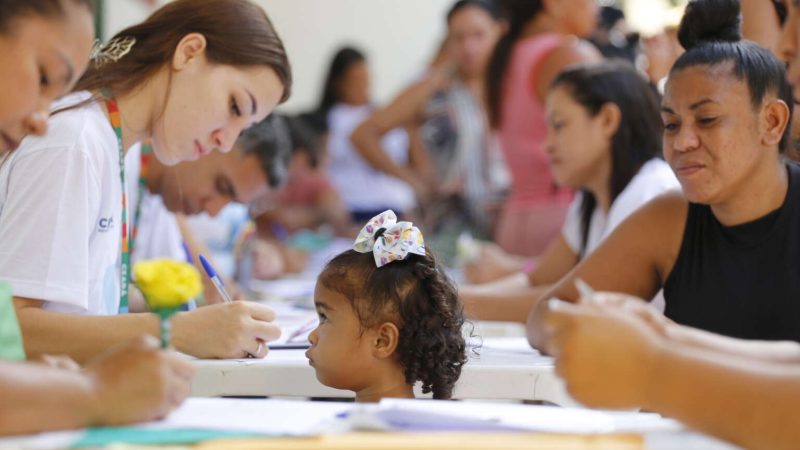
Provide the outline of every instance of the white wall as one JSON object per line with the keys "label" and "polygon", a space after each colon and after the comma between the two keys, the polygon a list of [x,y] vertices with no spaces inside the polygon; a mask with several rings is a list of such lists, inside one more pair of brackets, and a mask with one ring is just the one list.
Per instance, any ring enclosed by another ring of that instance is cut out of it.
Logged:
{"label": "white wall", "polygon": [[[320,88],[333,53],[342,45],[354,45],[366,53],[372,67],[374,99],[379,102],[388,101],[411,80],[420,74],[434,53],[445,32],[445,13],[455,0],[256,0],[264,7],[284,41],[293,67],[294,79],[293,95],[283,109],[293,111],[315,107],[320,95]],[[106,36],[110,36],[126,26],[145,19],[149,10],[141,0],[106,0]]]}

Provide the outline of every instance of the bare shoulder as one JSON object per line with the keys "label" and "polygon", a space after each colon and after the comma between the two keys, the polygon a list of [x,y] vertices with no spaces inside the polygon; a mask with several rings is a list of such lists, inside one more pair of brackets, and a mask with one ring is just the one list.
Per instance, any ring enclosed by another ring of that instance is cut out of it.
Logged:
{"label": "bare shoulder", "polygon": [[677,258],[683,237],[689,204],[681,191],[676,190],[660,195],[641,207],[618,226],[613,234],[620,234],[626,236],[634,246],[647,246],[651,255],[651,260],[657,269],[659,278],[663,281],[671,270]]}
{"label": "bare shoulder", "polygon": [[673,190],[656,197],[643,205],[622,222],[612,234],[624,234],[628,240],[638,243],[646,240],[649,247],[659,247],[670,248],[678,246],[682,237],[688,209],[688,203],[681,191]]}
{"label": "bare shoulder", "polygon": [[577,300],[577,292],[574,288],[574,280],[580,277],[598,290],[627,293],[644,299],[652,298],[661,287],[664,279],[663,274],[671,270],[680,247],[688,204],[679,191],[665,194],[652,200],[637,210],[615,228],[611,234],[569,274],[560,280],[550,294],[568,300]]}
{"label": "bare shoulder", "polygon": [[544,99],[552,81],[564,68],[576,64],[601,61],[603,57],[596,48],[586,41],[576,38],[566,38],[543,58],[538,66],[532,73],[532,81],[535,89],[540,100]]}
{"label": "bare shoulder", "polygon": [[644,205],[632,215],[640,218],[639,220],[648,222],[660,229],[670,228],[678,222],[682,225],[685,221],[689,204],[681,191],[677,190],[672,190],[656,197]]}
{"label": "bare shoulder", "polygon": [[554,48],[543,60],[543,64],[558,66],[562,67],[572,64],[583,62],[590,62],[602,60],[602,56],[596,48],[586,40],[570,37],[563,40],[560,45]]}

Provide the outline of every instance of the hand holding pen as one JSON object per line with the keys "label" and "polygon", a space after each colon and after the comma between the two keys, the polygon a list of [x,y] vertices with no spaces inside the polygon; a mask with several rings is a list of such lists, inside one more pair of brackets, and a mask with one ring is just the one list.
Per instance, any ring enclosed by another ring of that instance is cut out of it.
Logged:
{"label": "hand holding pen", "polygon": [[[217,290],[224,303],[232,303],[232,299],[226,290],[223,281],[217,272],[209,262],[202,254],[198,257],[204,269],[210,280]],[[260,339],[256,339],[258,345],[255,353],[251,353],[247,352],[247,358],[255,358],[262,352],[264,341]]]}

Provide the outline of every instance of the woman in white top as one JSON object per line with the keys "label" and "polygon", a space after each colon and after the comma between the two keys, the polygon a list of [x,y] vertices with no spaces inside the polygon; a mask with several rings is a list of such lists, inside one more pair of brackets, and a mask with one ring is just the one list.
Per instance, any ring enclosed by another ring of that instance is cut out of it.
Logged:
{"label": "woman in white top", "polygon": [[576,265],[584,257],[595,249],[615,227],[640,206],[666,191],[681,188],[668,164],[659,157],[661,150],[661,122],[657,97],[654,90],[636,70],[623,62],[602,62],[576,67],[562,72],[552,84],[546,102],[548,134],[545,146],[554,176],[560,184],[582,189],[571,205],[561,235],[551,245],[535,269],[529,273],[521,272],[486,284],[461,287],[460,292],[470,313],[480,319],[493,320],[526,321],[529,311],[543,293]]}
{"label": "woman in white top", "polygon": [[[36,362],[6,361],[25,357],[11,298],[12,287],[0,281],[0,408],[0,435],[25,434],[58,429],[131,423],[152,420],[164,416],[188,395],[193,368],[186,360],[171,352],[160,351],[154,341],[139,340],[93,361],[80,371],[65,367],[50,367]],[[70,90],[87,66],[94,33],[90,0],[3,0],[0,15],[0,134],[0,154],[12,146],[10,136],[25,133],[40,135],[46,133],[50,102]]]}
{"label": "woman in white top", "polygon": [[[144,22],[121,31],[110,42],[76,85],[76,92],[58,102],[46,137],[27,137],[0,167],[0,277],[14,286],[15,305],[29,355],[66,354],[81,362],[144,332],[157,335],[159,322],[153,314],[116,314],[125,310],[130,267],[128,230],[135,228],[136,205],[125,204],[124,153],[136,143],[149,138],[156,156],[164,165],[194,159],[214,150],[228,152],[243,129],[263,119],[290,94],[291,74],[283,45],[262,8],[247,0],[177,0],[161,8]],[[270,308],[244,302],[228,304],[215,305],[178,315],[173,321],[173,344],[177,350],[200,357],[265,356],[267,342],[280,335]],[[12,135],[12,147],[23,136]]]}

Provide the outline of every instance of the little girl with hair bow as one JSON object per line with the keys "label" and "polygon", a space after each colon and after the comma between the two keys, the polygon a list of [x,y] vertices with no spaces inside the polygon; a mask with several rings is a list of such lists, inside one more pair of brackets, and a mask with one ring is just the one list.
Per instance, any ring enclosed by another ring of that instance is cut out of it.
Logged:
{"label": "little girl with hair bow", "polygon": [[376,402],[385,397],[414,398],[413,385],[421,380],[423,393],[432,392],[435,399],[448,399],[467,359],[465,340],[461,332],[464,321],[463,309],[454,286],[425,246],[421,231],[410,222],[398,222],[394,212],[387,210],[369,221],[359,234],[352,249],[338,255],[329,262],[317,279],[314,300],[321,324],[308,336],[311,346],[306,354],[320,382],[331,387],[354,391],[358,402]]}

